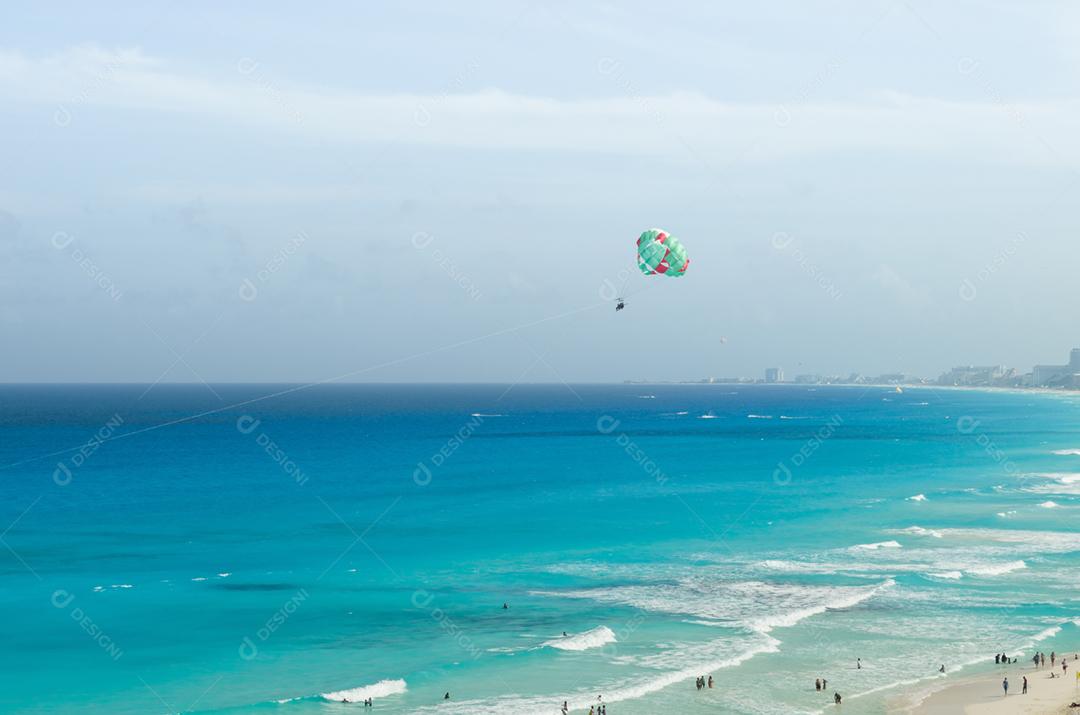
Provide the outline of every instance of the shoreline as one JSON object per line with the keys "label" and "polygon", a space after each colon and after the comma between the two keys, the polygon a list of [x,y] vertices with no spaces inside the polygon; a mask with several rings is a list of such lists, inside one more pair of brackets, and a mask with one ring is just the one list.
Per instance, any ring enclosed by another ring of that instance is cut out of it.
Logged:
{"label": "shoreline", "polygon": [[[1080,661],[1068,656],[1069,670],[1063,677],[1058,660],[1053,671],[1057,677],[1050,678],[1051,666],[1035,669],[1030,662],[1001,666],[997,670],[961,678],[942,687],[930,688],[909,696],[900,696],[889,705],[888,712],[892,715],[1032,715],[1063,715],[1080,713],[1080,708],[1069,708],[1071,702],[1080,702],[1080,680],[1076,676],[1076,668],[1080,668]],[[1007,676],[1009,680],[1009,693],[1005,696],[1001,681]],[[1028,680],[1028,694],[1022,694],[1022,683],[1025,676]]]}

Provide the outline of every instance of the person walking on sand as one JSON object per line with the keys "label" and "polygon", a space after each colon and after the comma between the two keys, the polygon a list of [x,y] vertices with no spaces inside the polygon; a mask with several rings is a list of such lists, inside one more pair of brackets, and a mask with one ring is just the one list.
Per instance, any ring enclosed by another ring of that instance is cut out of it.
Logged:
{"label": "person walking on sand", "polygon": [[1026,677],[1027,676],[1023,676],[1022,685],[1022,694],[1027,694],[1028,688],[1028,681]]}
{"label": "person walking on sand", "polygon": [[1052,668],[1055,664],[1056,654],[1053,650],[1050,657],[1051,661],[1051,666]]}
{"label": "person walking on sand", "polygon": [[1063,677],[1067,672],[1067,663],[1063,658],[1062,663]]}
{"label": "person walking on sand", "polygon": [[1009,685],[1007,676],[1003,679],[1002,686],[1004,691],[1004,695],[1007,696],[1008,693],[1008,689]]}

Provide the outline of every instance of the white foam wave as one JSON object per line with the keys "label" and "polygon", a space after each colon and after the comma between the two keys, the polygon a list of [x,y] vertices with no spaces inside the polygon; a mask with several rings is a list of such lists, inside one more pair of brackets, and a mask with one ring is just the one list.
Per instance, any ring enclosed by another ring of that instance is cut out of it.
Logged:
{"label": "white foam wave", "polygon": [[599,626],[582,633],[556,638],[545,641],[540,645],[561,650],[574,651],[582,651],[603,646],[617,641],[614,631],[606,626]]}
{"label": "white foam wave", "polygon": [[718,419],[721,417],[710,412],[709,413],[703,414],[698,417],[698,419]]}
{"label": "white foam wave", "polygon": [[921,536],[927,536],[937,538],[942,538],[943,534],[940,530],[928,529],[915,525],[902,529],[896,530],[892,533],[898,533],[911,534]]}
{"label": "white foam wave", "polygon": [[1054,501],[1048,500],[1037,505],[1040,507],[1045,508],[1056,508],[1061,506]]}
{"label": "white foam wave", "polygon": [[932,578],[955,580],[962,578],[963,572],[956,570],[937,573],[926,573],[925,576]]}
{"label": "white foam wave", "polygon": [[771,415],[767,415],[749,414],[748,413],[747,418],[752,419],[771,419],[775,418]]}
{"label": "white foam wave", "polygon": [[796,416],[780,415],[780,420],[799,420],[810,419],[810,416]]}
{"label": "white foam wave", "polygon": [[965,569],[968,574],[980,576],[996,576],[1027,568],[1026,563],[1022,560],[1018,560],[1011,562],[973,566]]}
{"label": "white foam wave", "polygon": [[505,417],[505,414],[497,413],[471,413],[470,416],[480,418],[488,418]]}
{"label": "white foam wave", "polygon": [[637,397],[640,399],[655,399],[655,395],[638,395]]}
{"label": "white foam wave", "polygon": [[1052,453],[1056,455],[1080,455],[1080,449],[1061,449],[1055,450]]}
{"label": "white foam wave", "polygon": [[1080,473],[1072,472],[1036,472],[1026,474],[1027,477],[1041,478],[1050,480],[1065,484],[1080,483]]}
{"label": "white foam wave", "polygon": [[921,493],[907,498],[907,500],[919,502],[926,501],[928,497]]}
{"label": "white foam wave", "polygon": [[861,588],[845,589],[851,591],[818,605],[752,620],[748,624],[753,630],[766,634],[779,627],[791,627],[808,618],[832,610],[851,608],[873,597],[883,590],[896,584],[894,580],[889,579],[884,582],[868,588]]}
{"label": "white foam wave", "polygon": [[845,608],[872,597],[882,589],[893,584],[891,579],[862,586],[831,586],[751,580],[730,581],[709,576],[694,575],[677,581],[564,591],[532,591],[532,595],[585,599],[628,606],[650,612],[669,614],[719,622],[729,627],[744,628],[764,634],[775,627],[793,625],[803,619],[832,609]]}
{"label": "white foam wave", "polygon": [[387,679],[376,683],[346,690],[324,693],[318,696],[328,701],[337,702],[344,700],[351,702],[361,701],[369,698],[377,698],[404,693],[407,689],[406,682],[402,679],[391,680]]}
{"label": "white foam wave", "polygon": [[[443,715],[503,715],[508,712],[557,715],[564,700],[568,702],[570,710],[586,710],[597,703],[596,692],[591,690],[568,696],[505,696],[491,699],[454,702],[445,702],[438,705],[416,708],[415,712],[436,713]],[[727,658],[707,660],[635,682],[626,683],[603,691],[603,702],[607,704],[638,699],[709,672],[713,672],[737,666],[759,654],[778,652],[780,641],[766,635],[761,641],[738,654]]]}
{"label": "white foam wave", "polygon": [[889,541],[861,544],[851,547],[851,550],[867,550],[890,549],[894,549],[903,547],[900,543],[894,540],[889,540]]}

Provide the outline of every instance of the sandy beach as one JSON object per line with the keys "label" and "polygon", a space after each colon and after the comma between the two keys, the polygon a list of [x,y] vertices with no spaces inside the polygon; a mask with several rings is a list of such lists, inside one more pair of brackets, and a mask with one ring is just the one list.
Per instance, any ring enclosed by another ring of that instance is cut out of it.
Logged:
{"label": "sandy beach", "polygon": [[[1074,662],[1070,657],[1068,673],[1063,678],[1059,667],[1054,669],[1056,677],[1051,679],[1049,667],[1038,669],[1017,664],[992,673],[961,680],[930,695],[913,707],[899,708],[894,711],[922,715],[1061,715],[1065,713],[1080,713],[1080,708],[1070,708],[1069,703],[1080,702],[1080,680],[1076,679],[1072,666]],[[1003,695],[1002,681],[1007,675],[1009,682],[1009,694]],[[1021,694],[1024,675],[1028,678],[1028,694]]]}

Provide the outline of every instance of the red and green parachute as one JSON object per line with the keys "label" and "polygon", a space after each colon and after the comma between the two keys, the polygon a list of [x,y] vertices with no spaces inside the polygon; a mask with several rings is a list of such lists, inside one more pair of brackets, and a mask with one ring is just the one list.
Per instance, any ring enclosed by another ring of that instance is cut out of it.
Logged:
{"label": "red and green parachute", "polygon": [[653,275],[660,274],[671,277],[681,277],[686,271],[690,262],[685,248],[679,240],[663,229],[653,228],[643,232],[637,241],[638,265],[642,273],[646,275]]}

